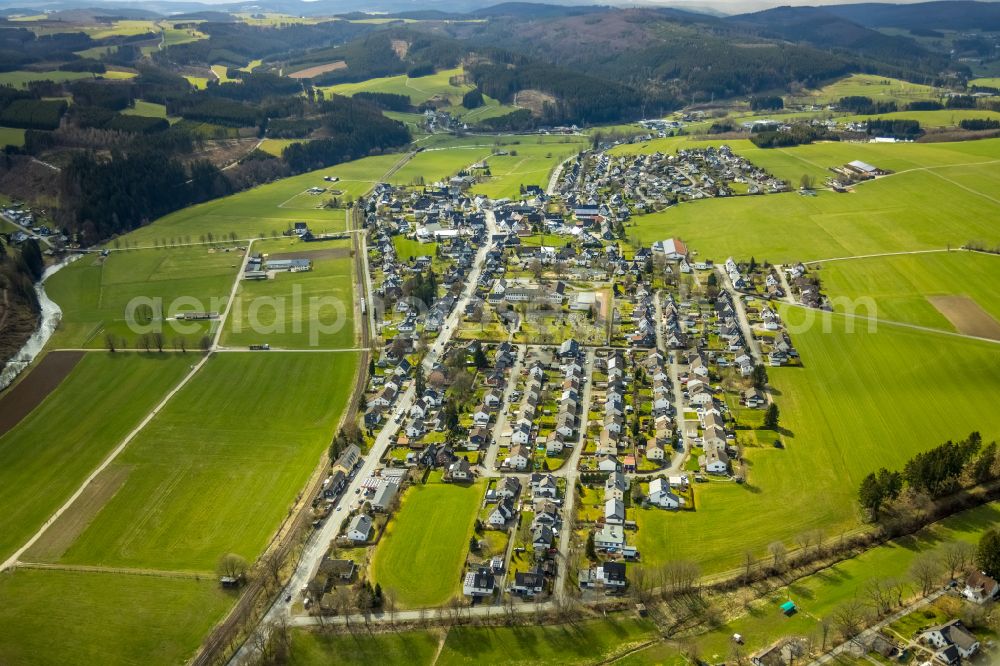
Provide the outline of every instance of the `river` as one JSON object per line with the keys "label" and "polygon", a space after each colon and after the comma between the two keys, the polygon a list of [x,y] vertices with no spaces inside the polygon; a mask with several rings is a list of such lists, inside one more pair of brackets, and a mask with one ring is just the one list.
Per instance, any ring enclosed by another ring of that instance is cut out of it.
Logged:
{"label": "river", "polygon": [[40,325],[18,352],[6,364],[0,372],[0,390],[6,389],[14,380],[35,358],[42,350],[57,327],[61,319],[62,312],[58,305],[47,296],[44,287],[45,280],[82,255],[76,254],[68,257],[58,263],[46,268],[41,279],[34,285],[40,308]]}

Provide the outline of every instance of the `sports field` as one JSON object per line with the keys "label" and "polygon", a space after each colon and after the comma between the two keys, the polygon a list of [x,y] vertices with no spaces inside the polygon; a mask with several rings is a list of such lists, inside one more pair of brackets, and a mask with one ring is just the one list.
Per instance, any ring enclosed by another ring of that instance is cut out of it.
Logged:
{"label": "sports field", "polygon": [[1000,189],[1000,139],[956,144],[854,144],[824,143],[779,150],[738,150],[753,162],[795,183],[803,172],[822,179],[829,168],[857,158],[897,173],[859,186],[846,195],[823,190],[813,197],[795,193],[686,202],[660,213],[636,217],[629,233],[645,244],[671,236],[680,236],[704,257],[722,260],[729,256],[786,262],[886,252],[943,248],[978,240],[990,246],[1000,243],[1000,231],[991,223],[1000,208],[1000,198],[993,193]]}
{"label": "sports field", "polygon": [[345,240],[306,243],[296,240],[265,241],[254,245],[254,252],[268,253],[270,258],[304,258],[313,261],[312,271],[297,273],[277,273],[273,279],[261,281],[241,281],[222,342],[223,346],[243,346],[265,342],[275,349],[309,349],[314,348],[337,349],[353,348],[355,338],[353,297],[354,293],[352,242]]}
{"label": "sports field", "polygon": [[[866,297],[873,298],[878,312],[871,312],[870,316],[951,331],[960,330],[934,304],[935,297],[957,297],[969,299],[989,316],[1000,322],[1000,301],[995,297],[1000,291],[1000,256],[966,252],[937,253],[892,256],[823,263],[816,274],[821,278],[824,292],[833,299],[849,299],[835,306],[836,311],[842,311]],[[870,315],[859,306],[858,314]]]}
{"label": "sports field", "polygon": [[[124,238],[134,245],[150,246],[180,238],[195,242],[210,232],[218,239],[234,234],[241,239],[278,236],[298,221],[307,221],[314,233],[337,232],[345,230],[346,223],[344,209],[331,210],[320,207],[333,194],[309,195],[306,190],[313,187],[334,188],[356,198],[366,192],[403,156],[397,153],[366,158],[285,179],[230,196],[183,209],[161,218],[151,225],[135,230]],[[340,182],[330,183],[322,179],[328,175],[340,177]]]}
{"label": "sports field", "polygon": [[414,485],[404,496],[400,510],[390,523],[375,552],[369,572],[370,581],[381,583],[383,590],[394,589],[400,607],[428,607],[442,604],[461,592],[460,575],[484,489],[482,482],[468,486],[429,481],[426,485]]}
{"label": "sports field", "polygon": [[[130,327],[126,314],[130,303],[145,302],[168,318],[180,311],[223,311],[236,274],[243,259],[243,253],[203,245],[185,247],[111,252],[105,259],[89,253],[62,269],[46,282],[46,292],[63,310],[63,318],[49,345],[54,348],[105,348],[107,333],[125,341],[125,346],[135,348],[142,332],[153,332]],[[202,336],[211,330],[208,322],[184,322],[183,327],[177,322],[157,320],[149,324],[161,327],[167,347],[176,347],[176,338],[183,338],[189,349],[196,349]],[[131,322],[146,323],[141,314],[132,316]]]}
{"label": "sports field", "polygon": [[[855,502],[857,487],[864,475],[882,466],[898,467],[917,452],[978,429],[987,441],[1000,435],[1000,414],[991,406],[1000,388],[1000,376],[994,371],[1000,361],[1000,345],[882,324],[873,334],[859,321],[851,334],[843,317],[784,307],[781,315],[790,325],[804,324],[806,316],[816,316],[815,323],[802,333],[792,329],[792,338],[801,355],[804,368],[767,368],[780,410],[785,449],[753,448],[746,453],[750,464],[747,485],[718,481],[696,487],[697,511],[674,513],[640,511],[637,543],[646,564],[684,558],[699,562],[706,572],[736,568],[745,549],[763,558],[768,543],[780,539],[790,543],[797,534],[821,526],[829,537],[859,525]],[[733,533],[740,534],[739,547],[733,546]]]}
{"label": "sports field", "polygon": [[181,378],[191,363],[191,357],[171,354],[156,355],[91,353],[86,355],[52,393],[16,426],[0,438],[0,559],[4,559],[24,543],[77,489],[82,482]]}
{"label": "sports field", "polygon": [[57,525],[52,529],[83,529],[58,560],[66,563],[189,571],[213,571],[220,557],[233,551],[252,561],[259,555],[283,519],[324,452],[347,401],[358,358],[355,353],[218,353],[161,411],[106,472],[115,478],[119,488],[86,525]]}
{"label": "sports field", "polygon": [[185,663],[190,659],[211,627],[224,615],[235,598],[210,579],[198,580],[137,575],[20,569],[0,577],[0,628],[0,663],[50,665],[77,663],[128,665],[148,664],[152,659],[159,663]]}

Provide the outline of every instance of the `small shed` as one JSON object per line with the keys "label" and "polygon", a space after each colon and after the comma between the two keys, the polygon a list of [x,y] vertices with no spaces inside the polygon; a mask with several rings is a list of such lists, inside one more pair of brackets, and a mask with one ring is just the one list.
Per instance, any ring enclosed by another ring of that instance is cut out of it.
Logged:
{"label": "small shed", "polygon": [[797,610],[796,604],[792,601],[787,601],[780,606],[782,613],[786,615],[791,615],[798,611]]}

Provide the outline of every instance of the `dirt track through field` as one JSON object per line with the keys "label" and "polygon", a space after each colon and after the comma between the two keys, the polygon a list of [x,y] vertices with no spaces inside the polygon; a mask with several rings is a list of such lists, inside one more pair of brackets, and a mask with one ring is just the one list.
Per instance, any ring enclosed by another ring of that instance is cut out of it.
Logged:
{"label": "dirt track through field", "polygon": [[965,296],[928,296],[927,300],[943,315],[951,322],[960,333],[977,337],[991,339],[1000,341],[1000,323],[988,313],[974,300]]}
{"label": "dirt track through field", "polygon": [[0,397],[0,436],[2,436],[16,425],[46,398],[61,382],[84,356],[85,352],[75,351],[56,351],[46,354],[40,363],[21,380]]}

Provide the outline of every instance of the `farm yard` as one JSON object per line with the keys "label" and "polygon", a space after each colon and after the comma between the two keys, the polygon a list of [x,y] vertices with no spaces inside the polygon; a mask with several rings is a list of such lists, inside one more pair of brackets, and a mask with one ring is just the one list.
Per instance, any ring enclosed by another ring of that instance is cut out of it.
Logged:
{"label": "farm yard", "polygon": [[418,607],[444,604],[459,592],[462,567],[485,484],[477,483],[467,486],[431,481],[424,485],[414,485],[403,498],[401,509],[390,522],[375,552],[370,569],[370,578],[380,583],[384,589],[394,590],[401,607]]}
{"label": "farm yard", "polygon": [[231,552],[255,560],[278,527],[324,451],[349,397],[344,387],[352,386],[358,355],[351,353],[310,354],[280,353],[221,353],[210,359],[205,367],[172,399],[105,473],[120,477],[117,491],[89,520],[52,528],[74,530],[78,536],[57,559],[63,563],[212,572],[221,556]]}
{"label": "farm yard", "polygon": [[307,272],[276,273],[273,279],[241,282],[221,343],[226,346],[243,346],[266,342],[273,348],[298,349],[314,348],[343,349],[353,348],[355,338],[353,265],[350,240],[325,241],[305,243],[297,240],[262,241],[253,245],[253,251],[268,254],[270,259],[298,258],[311,260],[312,268]]}

